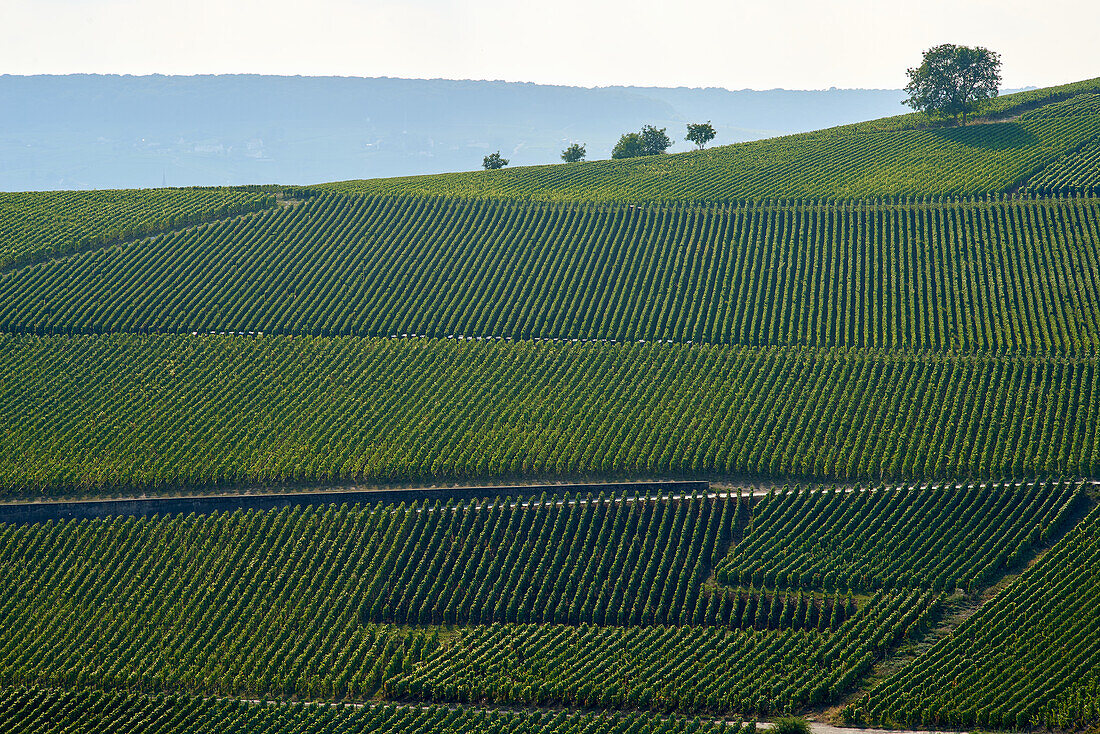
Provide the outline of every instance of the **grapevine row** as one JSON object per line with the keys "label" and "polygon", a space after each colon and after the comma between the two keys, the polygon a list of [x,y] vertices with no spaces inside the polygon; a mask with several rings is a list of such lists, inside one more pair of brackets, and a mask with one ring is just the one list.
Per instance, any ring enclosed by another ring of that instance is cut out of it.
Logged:
{"label": "grapevine row", "polygon": [[1038,194],[1050,194],[1068,192],[1088,193],[1092,195],[1100,195],[1100,139],[1089,143],[1049,164],[1027,182],[1024,190]]}
{"label": "grapevine row", "polygon": [[787,712],[835,698],[866,672],[874,660],[899,639],[923,631],[937,598],[928,592],[911,591],[899,593],[879,592],[859,613],[834,632],[785,631],[749,632],[702,627],[638,628],[537,625],[499,625],[469,629],[445,642],[404,675],[385,682],[382,692],[389,697],[452,702],[487,702],[532,705],[562,704],[572,706],[769,714]]}
{"label": "grapevine row", "polygon": [[[567,495],[560,503],[543,500],[521,506],[507,499],[498,499],[485,509],[436,505],[429,513],[416,506],[395,515],[377,546],[363,549],[386,556],[366,589],[359,617],[365,622],[416,624],[515,622],[554,622],[629,625],[731,623],[731,607],[700,593],[702,583],[737,527],[747,522],[748,507],[734,499],[670,502],[618,496],[605,500],[573,499]],[[715,620],[715,609],[725,615]]]}
{"label": "grapevine row", "polygon": [[522,506],[502,498],[477,511],[473,505],[398,510],[379,542],[363,550],[386,554],[367,588],[359,616],[362,622],[409,624],[559,623],[605,625],[718,625],[738,629],[836,629],[856,610],[851,599],[759,592],[707,590],[701,586],[730,541],[749,520],[748,504],[731,498],[671,502],[619,496],[595,499],[566,497],[562,500],[541,500]]}
{"label": "grapevine row", "polygon": [[28,267],[0,276],[0,330],[19,333],[190,332],[254,332],[322,335],[547,338],[791,345],[1076,354],[1095,354],[1100,341],[1100,200],[1075,198],[970,200],[941,203],[876,203],[637,207],[327,196],[296,206]]}
{"label": "grapevine row", "polygon": [[1056,545],[1049,554],[933,648],[881,683],[844,712],[849,720],[913,726],[949,726],[963,728],[1022,728],[1043,726],[1054,729],[1088,729],[1100,723],[1100,687],[1096,671],[1100,670],[1100,510],[1096,510]]}
{"label": "grapevine row", "polygon": [[1087,504],[1087,496],[1077,485],[1036,483],[1028,485],[949,486],[925,491],[902,489],[887,491],[789,491],[760,506],[747,537],[716,568],[716,577],[726,583],[835,589],[868,589],[902,586],[975,591],[1023,559],[1033,547],[1052,538]]}
{"label": "grapevine row", "polygon": [[113,242],[152,234],[223,216],[274,207],[274,196],[257,189],[205,188],[172,189],[0,193],[0,267],[7,268],[46,257]]}
{"label": "grapevine row", "polygon": [[121,334],[102,337],[0,337],[0,414],[6,451],[0,452],[0,488],[5,495],[68,494],[274,482],[473,480],[487,478],[747,474],[834,479],[1100,475],[1100,366],[1095,359],[1011,358],[693,345],[532,343],[280,337],[146,336]]}
{"label": "grapevine row", "polygon": [[[681,683],[694,675],[694,687],[713,685],[712,671],[760,683],[764,675],[780,676],[790,688],[721,700],[679,698],[671,708],[763,711],[789,707],[846,688],[883,649],[922,621],[936,598],[924,592],[879,595],[859,608],[839,595],[700,593],[700,563],[687,552],[718,554],[723,521],[745,504],[722,498],[650,501],[620,495],[577,502],[568,497],[514,506],[502,499],[491,504],[300,508],[196,517],[140,518],[0,526],[0,684],[161,692],[180,691],[209,696],[294,696],[318,699],[363,699],[375,695],[443,699],[457,670],[470,671],[459,652],[496,656],[504,647],[477,640],[529,640],[518,653],[528,666],[595,671],[593,656],[628,646],[637,677],[672,685],[659,677],[664,661],[676,659]],[[507,510],[521,523],[544,523],[544,528],[517,547],[495,520]],[[662,542],[691,515],[706,520],[699,544]],[[532,701],[503,693],[490,681],[480,688],[465,686],[472,701],[487,699],[550,703],[543,691]],[[444,622],[490,621],[457,634],[434,626],[435,617],[399,613],[401,609],[437,609]],[[454,520],[444,553],[419,555],[439,526]],[[664,694],[644,695],[616,705],[665,708]],[[516,620],[558,618],[545,609],[558,609],[570,625],[516,625]],[[579,535],[601,538],[587,558],[573,554]],[[382,618],[416,627],[397,627],[363,618],[365,609]],[[403,688],[407,676],[442,687]],[[572,520],[592,527],[570,535]],[[623,660],[607,661],[623,676]],[[621,510],[599,522],[599,511]]]}
{"label": "grapevine row", "polygon": [[305,703],[275,703],[173,696],[151,696],[124,692],[104,693],[90,690],[72,691],[26,688],[7,688],[0,690],[0,727],[9,734],[98,734],[104,732],[140,732],[144,734],[318,734],[366,732],[381,734],[500,734],[507,731],[528,734],[755,734],[755,724],[740,725],[723,722],[702,722],[643,713],[579,714],[562,712],[485,710],[446,706],[408,706],[386,705],[360,707]]}

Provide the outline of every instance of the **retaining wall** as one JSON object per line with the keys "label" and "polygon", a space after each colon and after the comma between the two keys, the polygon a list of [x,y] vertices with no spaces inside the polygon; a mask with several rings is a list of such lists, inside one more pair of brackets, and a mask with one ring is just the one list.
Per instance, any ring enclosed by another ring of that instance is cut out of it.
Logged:
{"label": "retaining wall", "polygon": [[46,502],[0,504],[0,523],[33,523],[51,520],[90,519],[117,516],[144,516],[230,512],[240,509],[267,510],[299,505],[390,503],[459,499],[490,498],[504,496],[537,496],[543,494],[622,492],[690,494],[709,491],[709,481],[658,482],[493,486],[449,488],[315,491],[274,494],[252,494]]}

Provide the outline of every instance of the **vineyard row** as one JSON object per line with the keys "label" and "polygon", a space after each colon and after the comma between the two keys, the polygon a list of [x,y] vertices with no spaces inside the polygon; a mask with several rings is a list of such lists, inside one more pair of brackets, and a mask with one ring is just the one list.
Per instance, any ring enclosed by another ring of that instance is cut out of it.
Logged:
{"label": "vineyard row", "polygon": [[1100,335],[1100,200],[1083,198],[974,200],[925,205],[662,207],[531,205],[502,202],[325,196],[301,204],[144,241],[129,242],[0,275],[0,331],[21,333],[190,332],[254,332],[323,335],[389,336],[403,334],[531,339],[564,338],[927,350],[993,351],[998,353],[1097,354]]}
{"label": "vineyard row", "polygon": [[[548,499],[519,509],[502,500],[477,510],[473,504],[428,507],[336,507],[164,518],[0,525],[0,684],[246,697],[275,696],[360,700],[378,695],[397,699],[617,706],[688,711],[777,711],[823,700],[847,689],[887,647],[924,629],[938,596],[923,590],[882,591],[858,605],[836,593],[702,593],[698,559],[722,532],[722,522],[745,506],[732,499],[698,498],[683,500],[560,504]],[[474,626],[438,628],[425,617],[389,613],[401,608],[436,610],[447,623],[491,622]],[[443,553],[417,557],[442,524],[450,523]],[[543,525],[536,537],[507,534],[525,523]],[[691,540],[677,545],[667,540],[691,525]],[[363,618],[366,612],[404,625],[378,624]],[[587,544],[593,534],[603,546]]]}
{"label": "vineyard row", "polygon": [[1041,726],[1061,730],[1089,730],[1100,722],[1100,510],[1096,510],[1035,565],[925,654],[878,685],[844,712],[850,721],[912,726],[971,728],[1025,728]]}
{"label": "vineyard row", "polygon": [[173,696],[152,696],[124,692],[106,693],[91,690],[69,691],[27,688],[7,688],[0,690],[0,727],[9,734],[101,734],[105,732],[140,732],[144,734],[330,734],[503,734],[507,732],[521,734],[755,734],[754,723],[740,725],[637,713],[581,714],[563,712],[486,710],[449,706],[338,706],[308,703],[275,703]]}
{"label": "vineyard row", "polygon": [[269,208],[275,205],[274,195],[252,188],[213,188],[153,189],[133,191],[81,191],[0,193],[0,268],[7,269],[21,264],[104,244],[148,235],[224,216]]}
{"label": "vineyard row", "polygon": [[78,494],[138,488],[149,491],[242,483],[361,481],[374,482],[583,477],[758,475],[844,479],[1100,475],[1100,365],[1095,359],[1005,358],[771,348],[328,338],[112,335],[103,337],[0,337],[0,421],[5,427],[5,451],[0,454],[0,487],[5,495]]}

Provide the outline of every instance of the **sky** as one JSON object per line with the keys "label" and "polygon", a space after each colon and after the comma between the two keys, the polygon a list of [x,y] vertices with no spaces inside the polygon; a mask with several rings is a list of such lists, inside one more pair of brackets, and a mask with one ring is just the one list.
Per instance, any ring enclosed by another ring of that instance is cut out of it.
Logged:
{"label": "sky", "polygon": [[505,80],[581,86],[618,85],[712,87],[751,89],[899,88],[905,85],[905,68],[918,64],[922,50],[944,42],[985,46],[1002,53],[1004,87],[1044,86],[1100,76],[1096,36],[1100,23],[1099,0],[827,0],[698,0],[678,3],[649,0],[554,0],[553,4],[503,0],[0,0],[0,74],[88,73],[161,74],[243,73]]}

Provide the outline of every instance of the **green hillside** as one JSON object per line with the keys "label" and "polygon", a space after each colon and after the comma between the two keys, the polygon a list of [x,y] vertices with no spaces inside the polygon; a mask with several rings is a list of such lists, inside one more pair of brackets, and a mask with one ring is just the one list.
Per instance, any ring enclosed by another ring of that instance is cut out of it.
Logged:
{"label": "green hillside", "polygon": [[105,732],[141,731],[145,734],[221,734],[226,731],[259,732],[266,734],[329,734],[333,732],[376,732],[380,734],[435,734],[439,733],[494,734],[521,732],[528,734],[623,734],[628,731],[657,734],[753,734],[753,726],[722,722],[702,722],[653,714],[573,714],[539,711],[504,711],[442,706],[334,706],[309,703],[271,703],[178,696],[151,696],[138,693],[111,694],[94,691],[69,692],[53,689],[31,688],[5,688],[0,694],[0,724],[10,734],[97,734]]}
{"label": "green hillside", "polygon": [[600,161],[452,174],[343,182],[320,187],[330,190],[381,195],[447,196],[555,201],[625,202],[819,198],[858,198],[892,196],[965,196],[1014,190],[1048,162],[1073,151],[1100,135],[1100,79],[1081,85],[1078,95],[1017,114],[1010,110],[981,123],[963,127],[905,128],[863,131],[852,127],[717,147],[708,150],[614,161]]}
{"label": "green hillside", "polygon": [[849,718],[890,724],[961,727],[1086,729],[1100,721],[1100,645],[1100,513],[1094,512],[1046,558],[944,640],[910,666],[877,686],[848,713]]}
{"label": "green hillside", "polygon": [[[997,98],[966,128],[910,115],[706,151],[631,160],[292,187],[0,195],[0,501],[39,499],[58,520],[0,524],[0,730],[23,732],[501,732],[619,734],[757,731],[723,723],[797,713],[841,723],[995,729],[1100,727],[1097,513],[1100,431],[1100,79]],[[78,520],[56,499],[313,488],[656,479],[712,479],[710,493],[564,495],[310,508]]]}
{"label": "green hillside", "polygon": [[[733,497],[650,500],[633,496],[547,497],[519,506],[503,498],[487,504],[308,509],[183,518],[124,519],[0,528],[0,589],[20,603],[0,611],[0,680],[3,684],[246,697],[280,695],[359,700],[377,695],[442,702],[591,705],[700,712],[765,713],[821,700],[848,689],[876,655],[923,628],[939,602],[932,576],[916,568],[902,587],[855,599],[810,580],[793,593],[723,593],[699,584],[739,528],[786,498],[782,493],[749,505]],[[954,493],[935,493],[913,516],[918,521],[960,508]],[[997,558],[1003,545],[976,556],[961,544],[946,551],[964,566]],[[974,536],[996,541],[1001,524],[989,517],[967,519]],[[1012,548],[1042,521],[1019,516]],[[989,486],[972,492],[996,503],[1008,489]],[[916,488],[888,496],[888,504],[908,503]],[[1056,484],[1045,488],[1067,502],[1074,492]],[[53,641],[47,650],[34,641],[43,637]]]}
{"label": "green hillside", "polygon": [[105,248],[0,275],[0,331],[20,333],[197,332],[252,332],[323,335],[468,337],[679,342],[1093,355],[1100,346],[1100,200],[1089,198],[986,198],[944,202],[916,201],[793,205],[667,206],[524,204],[509,202],[323,195],[301,204],[192,230]]}
{"label": "green hillside", "polygon": [[274,196],[254,188],[236,189],[219,189],[193,188],[127,191],[55,192],[0,193],[0,268],[6,269],[19,264],[123,240],[128,240],[213,219],[271,207],[275,205]]}
{"label": "green hillside", "polygon": [[829,479],[983,477],[1100,474],[1100,364],[1097,359],[938,355],[778,348],[339,338],[110,335],[0,338],[0,372],[4,377],[0,411],[7,451],[0,453],[0,490],[7,495],[28,496],[187,489],[286,482],[411,482],[661,476],[767,476]]}

